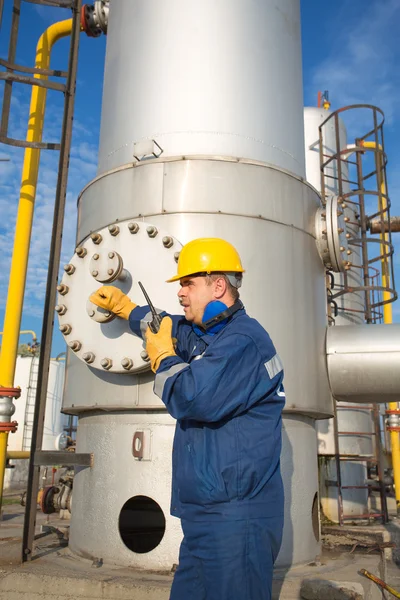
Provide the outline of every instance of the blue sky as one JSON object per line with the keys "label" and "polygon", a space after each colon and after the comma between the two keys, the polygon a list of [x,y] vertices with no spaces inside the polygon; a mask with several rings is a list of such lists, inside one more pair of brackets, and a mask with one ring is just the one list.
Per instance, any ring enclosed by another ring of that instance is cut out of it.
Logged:
{"label": "blue sky", "polygon": [[[385,140],[389,163],[389,190],[392,202],[392,214],[400,214],[400,145],[400,49],[398,43],[398,32],[400,21],[400,0],[337,0],[333,3],[326,3],[319,0],[302,0],[302,21],[304,96],[305,105],[315,105],[318,90],[329,90],[333,109],[353,103],[375,104],[384,110],[386,117]],[[94,177],[96,172],[105,48],[105,38],[91,39],[82,34],[81,40],[76,103],[76,108],[66,212],[62,264],[73,254],[76,223],[76,199],[83,186]],[[42,154],[25,300],[21,329],[33,329],[40,336],[57,169],[58,153],[47,151]],[[0,330],[3,322],[20,181],[23,150],[1,146],[0,157],[10,157],[11,161],[0,165]],[[57,20],[70,17],[68,11],[22,3],[21,35],[16,61],[32,67],[37,39],[46,27]],[[30,92],[22,86],[15,86],[10,123],[10,135],[25,138]],[[50,141],[57,140],[60,134],[60,115],[61,97],[52,91],[48,96],[44,139]],[[67,64],[68,40],[60,40],[54,49],[52,61],[53,68],[65,69]],[[3,28],[0,38],[0,57],[6,57],[7,51],[5,32],[9,30],[11,1],[6,3]],[[65,350],[63,338],[58,332],[56,320],[53,355]],[[400,281],[400,237],[399,233],[399,251],[395,259],[398,285]],[[396,320],[400,320],[399,302],[393,308]]]}

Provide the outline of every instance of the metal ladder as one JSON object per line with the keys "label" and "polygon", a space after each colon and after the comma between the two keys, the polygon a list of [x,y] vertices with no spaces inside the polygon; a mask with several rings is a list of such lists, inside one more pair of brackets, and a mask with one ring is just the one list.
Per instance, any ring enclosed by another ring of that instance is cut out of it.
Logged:
{"label": "metal ladder", "polygon": [[36,397],[36,392],[38,377],[39,357],[33,357],[31,363],[28,386],[27,389],[27,397],[25,410],[22,449],[29,451],[31,447],[32,435],[33,421]]}
{"label": "metal ladder", "polygon": [[[358,405],[340,406],[339,410],[367,410],[371,411],[375,430],[372,432],[366,432],[338,431],[338,425],[337,412],[338,408],[335,400],[334,430],[335,444],[335,457],[337,477],[335,484],[337,488],[338,511],[339,523],[342,527],[344,521],[353,520],[368,520],[380,518],[384,524],[388,522],[388,513],[385,486],[383,480],[383,470],[382,451],[381,434],[379,416],[379,409],[377,405]],[[369,511],[361,515],[347,515],[344,513],[343,498],[343,490],[348,489],[368,489],[368,503],[370,503],[371,497],[371,492],[374,484],[366,482],[364,485],[342,485],[342,475],[341,466],[343,462],[365,462],[369,466],[375,465],[377,471],[381,508],[380,512],[373,512]],[[340,436],[363,436],[370,437],[373,441],[374,451],[374,455],[350,455],[342,454],[340,450]]]}

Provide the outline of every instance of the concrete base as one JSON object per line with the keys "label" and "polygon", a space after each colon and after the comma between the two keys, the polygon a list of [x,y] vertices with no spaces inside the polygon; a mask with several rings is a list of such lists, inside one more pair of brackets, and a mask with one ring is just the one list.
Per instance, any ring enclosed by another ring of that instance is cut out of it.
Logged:
{"label": "concrete base", "polygon": [[[68,548],[60,549],[55,538],[50,536],[45,543],[51,547],[41,548],[39,558],[24,565],[6,565],[4,549],[10,558],[16,549],[20,554],[20,544],[10,543],[0,546],[2,558],[0,569],[0,600],[132,600],[168,600],[173,577],[172,573],[167,574],[149,573],[127,568],[118,568],[89,561],[75,556]],[[385,579],[379,556],[365,556],[355,555],[338,557],[325,555],[321,563],[314,566],[296,567],[288,572],[276,573],[274,582],[272,600],[293,600],[307,599],[330,600],[381,600],[382,596],[376,585],[358,574],[359,569],[364,568]],[[351,587],[358,592],[357,596],[349,596],[347,592]],[[323,588],[324,595],[319,594]]]}
{"label": "concrete base", "polygon": [[[21,543],[24,509],[17,503],[4,505],[4,518],[0,525],[0,600],[168,600],[173,577],[173,572],[152,572],[126,567],[119,567],[104,563],[101,559],[93,561],[77,557],[67,546],[69,530],[68,523],[51,514],[49,519],[40,512],[37,516],[37,536],[43,531],[43,526],[49,526],[54,532],[36,539],[33,561],[21,565]],[[310,600],[314,598],[321,600],[382,600],[381,591],[374,583],[358,574],[361,568],[366,569],[398,589],[400,584],[399,568],[390,562],[388,573],[384,549],[374,548],[375,554],[357,553],[357,548],[352,552],[327,551],[322,554],[318,561],[286,570],[275,570],[272,600]],[[393,520],[391,526],[396,533],[400,532],[400,527]],[[384,539],[381,532],[375,534],[377,541]],[[352,591],[359,595],[351,596]]]}

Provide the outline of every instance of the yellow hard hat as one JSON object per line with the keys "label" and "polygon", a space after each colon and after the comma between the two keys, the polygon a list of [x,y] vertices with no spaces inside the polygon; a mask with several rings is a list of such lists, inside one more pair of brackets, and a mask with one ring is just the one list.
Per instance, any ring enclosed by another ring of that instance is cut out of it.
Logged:
{"label": "yellow hard hat", "polygon": [[166,282],[173,282],[178,281],[183,278],[198,273],[226,272],[235,273],[242,273],[244,272],[239,255],[235,248],[228,242],[222,239],[216,238],[200,238],[187,243],[182,249],[179,256],[177,274]]}

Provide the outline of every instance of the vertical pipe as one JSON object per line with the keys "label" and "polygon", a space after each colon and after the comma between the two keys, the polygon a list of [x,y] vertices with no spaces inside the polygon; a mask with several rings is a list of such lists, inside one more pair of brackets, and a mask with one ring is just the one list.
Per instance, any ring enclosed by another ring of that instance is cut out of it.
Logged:
{"label": "vertical pipe", "polygon": [[[2,349],[0,356],[0,394],[1,387],[12,388],[14,384],[14,379],[25,286],[37,183],[40,157],[40,150],[26,148],[24,156],[20,194],[8,291],[4,323]],[[56,41],[70,34],[72,26],[72,18],[52,25],[42,35],[37,43],[35,68],[48,69],[50,65],[51,49]],[[46,99],[46,89],[34,85],[32,88],[28,128],[26,139],[30,142],[40,142],[42,137]],[[8,436],[8,432],[0,432],[0,492],[3,487],[6,459],[6,451]],[[35,79],[47,79],[46,75],[36,74]],[[2,494],[0,493],[0,511]]]}
{"label": "vertical pipe", "polygon": [[61,147],[59,159],[58,175],[50,251],[48,274],[46,288],[43,323],[41,338],[41,351],[39,357],[38,380],[36,394],[34,417],[32,431],[31,458],[29,463],[28,480],[23,536],[22,560],[26,561],[32,558],[33,543],[36,518],[36,508],[40,467],[34,464],[34,456],[36,451],[41,449],[43,436],[46,401],[51,353],[51,346],[53,330],[57,280],[59,270],[64,219],[72,132],[78,56],[80,27],[81,0],[75,0],[73,8],[73,18],[69,22],[68,32],[71,36],[68,70],[62,128]]}
{"label": "vertical pipe", "polygon": [[[395,490],[397,515],[400,515],[400,435],[398,431],[391,431],[390,434],[392,457],[392,462]],[[379,208],[382,212],[382,222],[384,219],[384,212],[388,210],[387,199],[387,190],[385,178],[382,178],[383,162],[383,149],[376,142],[362,142],[364,147],[375,149],[376,159],[376,167],[379,172],[378,179],[380,195],[380,204]],[[390,277],[387,265],[387,260],[384,256],[382,259],[382,287],[390,287]],[[393,323],[392,304],[389,302],[383,306],[384,323],[389,324]],[[398,410],[398,402],[392,402],[388,404],[389,410]],[[390,291],[383,291],[383,300],[389,301],[391,296]],[[389,241],[389,235],[383,232],[379,235],[384,242]],[[387,244],[381,244],[385,254],[386,252]]]}

